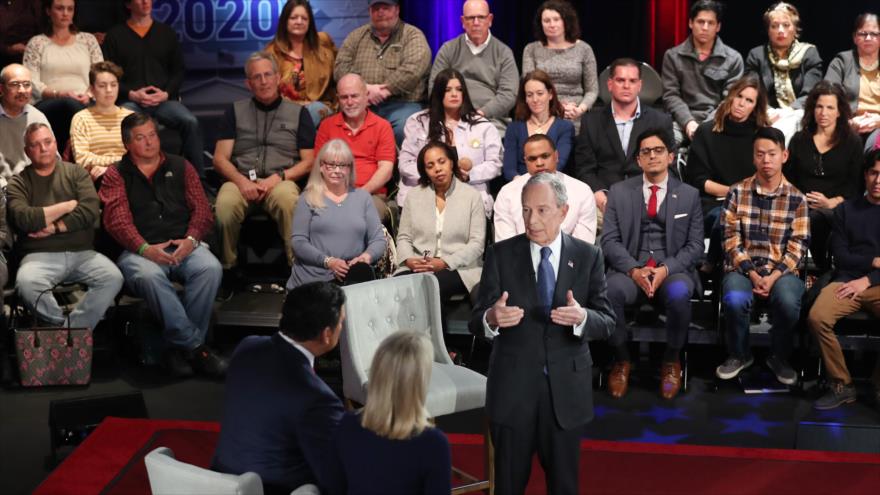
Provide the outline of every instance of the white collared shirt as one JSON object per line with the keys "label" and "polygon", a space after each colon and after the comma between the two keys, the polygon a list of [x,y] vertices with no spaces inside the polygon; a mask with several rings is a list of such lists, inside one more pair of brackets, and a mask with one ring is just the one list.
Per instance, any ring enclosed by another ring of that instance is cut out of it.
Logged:
{"label": "white collared shirt", "polygon": [[646,209],[651,195],[651,191],[650,187],[653,185],[659,186],[656,196],[657,196],[657,207],[658,211],[665,198],[668,188],[668,182],[669,177],[668,172],[666,176],[660,183],[656,184],[651,183],[643,173],[643,183],[642,190]]}
{"label": "white collared shirt", "polygon": [[314,367],[315,356],[307,349],[283,333],[279,331],[280,337],[302,353],[307,359],[311,368],[315,368]]}
{"label": "white collared shirt", "polygon": [[486,41],[480,45],[474,44],[470,39],[466,33],[465,38],[466,44],[469,49],[473,55],[478,55],[484,51],[487,47],[492,38],[491,32],[489,32]]}

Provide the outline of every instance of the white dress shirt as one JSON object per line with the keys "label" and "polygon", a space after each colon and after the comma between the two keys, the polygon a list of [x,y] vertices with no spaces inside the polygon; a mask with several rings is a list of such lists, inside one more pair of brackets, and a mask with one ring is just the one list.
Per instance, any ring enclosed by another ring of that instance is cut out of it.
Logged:
{"label": "white dress shirt", "polygon": [[306,357],[309,362],[311,368],[315,368],[314,367],[315,356],[307,349],[298,343],[282,332],[279,332],[280,337],[302,353]]}
{"label": "white dress shirt", "polygon": [[643,173],[643,185],[642,189],[643,193],[645,206],[647,207],[651,194],[651,186],[656,184],[659,188],[656,193],[657,201],[657,208],[658,212],[662,203],[665,199],[666,194],[668,190],[668,181],[669,175],[667,174],[663,181],[657,184],[651,183]]}
{"label": "white dress shirt", "polygon": [[469,37],[465,33],[465,38],[466,44],[472,54],[476,56],[483,52],[487,47],[492,38],[491,32],[489,32],[486,41],[480,45],[477,45],[472,42]]}

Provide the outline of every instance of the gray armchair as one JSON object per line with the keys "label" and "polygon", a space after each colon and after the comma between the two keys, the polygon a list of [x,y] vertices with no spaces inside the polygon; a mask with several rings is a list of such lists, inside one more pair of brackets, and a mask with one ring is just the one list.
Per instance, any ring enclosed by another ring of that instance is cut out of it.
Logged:
{"label": "gray armchair", "polygon": [[238,476],[215,472],[176,460],[173,451],[166,447],[158,447],[145,456],[145,461],[151,489],[153,495],[167,495],[207,493],[218,495],[263,495],[262,481],[258,474],[250,472]]}

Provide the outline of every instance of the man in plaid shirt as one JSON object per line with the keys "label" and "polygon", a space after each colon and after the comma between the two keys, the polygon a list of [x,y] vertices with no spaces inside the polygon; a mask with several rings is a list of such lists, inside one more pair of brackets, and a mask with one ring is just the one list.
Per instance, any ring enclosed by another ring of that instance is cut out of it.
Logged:
{"label": "man in plaid shirt", "polygon": [[753,154],[756,174],[732,186],[723,204],[722,225],[724,230],[725,270],[722,291],[722,304],[724,309],[729,357],[715,371],[720,379],[731,379],[753,363],[749,345],[750,314],[754,297],[767,300],[771,325],[771,354],[766,363],[781,383],[789,385],[796,383],[796,373],[788,363],[792,345],[792,331],[799,318],[804,285],[797,273],[805,257],[810,237],[807,198],[784,178],[781,167],[788,157],[783,133],[775,128],[766,127],[758,130],[753,140]]}

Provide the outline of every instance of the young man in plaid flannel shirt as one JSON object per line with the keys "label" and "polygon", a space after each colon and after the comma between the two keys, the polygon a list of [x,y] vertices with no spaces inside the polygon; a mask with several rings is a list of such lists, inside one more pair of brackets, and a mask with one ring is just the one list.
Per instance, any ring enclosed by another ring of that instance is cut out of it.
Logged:
{"label": "young man in plaid flannel shirt", "polygon": [[771,354],[766,363],[781,383],[789,385],[796,383],[797,375],[788,363],[792,348],[792,331],[799,318],[804,285],[797,273],[805,257],[810,237],[807,198],[784,178],[781,167],[788,157],[783,132],[766,126],[756,132],[753,143],[753,154],[756,174],[732,186],[723,204],[722,223],[724,231],[725,271],[722,292],[729,358],[715,370],[720,379],[732,379],[754,362],[749,347],[750,312],[755,297],[767,300],[771,329]]}

